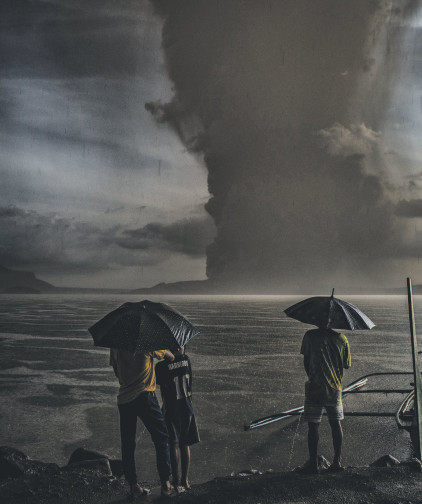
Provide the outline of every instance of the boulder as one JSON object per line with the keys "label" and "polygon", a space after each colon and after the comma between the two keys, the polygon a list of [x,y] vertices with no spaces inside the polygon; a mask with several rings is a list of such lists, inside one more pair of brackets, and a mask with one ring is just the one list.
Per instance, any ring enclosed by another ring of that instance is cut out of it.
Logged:
{"label": "boulder", "polygon": [[0,448],[0,480],[10,478],[16,478],[24,475],[28,476],[44,474],[57,474],[60,470],[58,465],[51,463],[46,463],[39,461],[29,459],[29,457],[19,450],[9,447],[4,446]]}
{"label": "boulder", "polygon": [[79,474],[88,471],[92,473],[96,477],[109,477],[113,476],[108,458],[100,458],[93,460],[84,460],[79,462],[75,462],[66,466],[62,468],[62,471],[67,472],[75,472]]}
{"label": "boulder", "polygon": [[403,466],[406,466],[413,470],[417,472],[422,472],[422,462],[417,458],[412,458],[408,460],[401,462],[402,467]]}
{"label": "boulder", "polygon": [[111,459],[106,455],[96,451],[92,450],[88,450],[84,448],[80,447],[75,450],[71,455],[67,465],[69,465],[90,460],[108,459],[109,463],[113,476],[119,477],[123,475],[122,461],[119,459]]}
{"label": "boulder", "polygon": [[0,480],[10,478],[18,477],[24,474],[24,466],[23,462],[28,461],[28,456],[22,452],[18,450],[11,447],[3,446],[0,449]]}
{"label": "boulder", "polygon": [[370,465],[374,467],[393,467],[398,465],[401,463],[396,458],[388,454],[381,457],[372,463]]}
{"label": "boulder", "polygon": [[92,450],[88,450],[84,448],[80,447],[81,448],[77,448],[71,455],[68,464],[71,464],[88,460],[106,459],[110,458],[106,455]]}

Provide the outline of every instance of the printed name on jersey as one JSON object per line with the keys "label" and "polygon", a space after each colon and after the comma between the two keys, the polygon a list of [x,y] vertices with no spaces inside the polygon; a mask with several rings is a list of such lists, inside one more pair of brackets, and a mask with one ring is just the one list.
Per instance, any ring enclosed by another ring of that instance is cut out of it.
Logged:
{"label": "printed name on jersey", "polygon": [[171,370],[182,367],[188,367],[188,363],[185,359],[184,361],[177,362],[168,364],[168,369]]}

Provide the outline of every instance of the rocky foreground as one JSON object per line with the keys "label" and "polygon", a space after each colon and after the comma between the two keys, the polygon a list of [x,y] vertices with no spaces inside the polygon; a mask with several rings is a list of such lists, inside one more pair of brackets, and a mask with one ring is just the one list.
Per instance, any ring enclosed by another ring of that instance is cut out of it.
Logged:
{"label": "rocky foreground", "polygon": [[[422,464],[418,459],[402,462],[386,455],[368,467],[350,467],[341,473],[332,473],[322,470],[319,475],[308,475],[293,471],[278,473],[270,471],[263,474],[250,470],[222,478],[217,478],[201,485],[193,485],[191,490],[173,498],[171,502],[183,504],[193,503],[210,504],[285,504],[289,503],[304,504],[422,504]],[[72,455],[67,466],[61,467],[54,464],[31,460],[24,453],[9,447],[0,447],[0,502],[7,504],[91,504],[95,503],[110,504],[127,502],[127,487],[121,472],[121,461],[111,459],[101,454],[79,448]],[[145,499],[139,499],[148,502],[162,500],[157,491]]]}

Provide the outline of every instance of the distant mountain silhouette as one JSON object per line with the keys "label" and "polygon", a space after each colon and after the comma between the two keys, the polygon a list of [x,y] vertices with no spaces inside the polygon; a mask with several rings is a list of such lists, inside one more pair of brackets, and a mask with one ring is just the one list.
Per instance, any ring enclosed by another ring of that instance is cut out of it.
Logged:
{"label": "distant mountain silhouette", "polygon": [[47,282],[40,280],[31,272],[12,270],[0,265],[0,292],[15,293],[25,293],[48,292],[52,291],[56,288]]}
{"label": "distant mountain silhouette", "polygon": [[[248,289],[217,283],[210,280],[202,280],[198,281],[182,281],[171,283],[160,283],[152,287],[135,289],[129,292],[136,294],[157,294],[161,295],[176,294],[183,295],[210,294],[286,294],[285,292],[272,290],[268,291],[256,291],[252,286]],[[351,294],[396,295],[407,295],[407,290],[405,286],[400,288],[380,289],[382,288],[375,289],[371,292],[364,290],[360,291],[352,290],[344,294]],[[422,285],[413,285],[413,295],[422,295]],[[307,293],[307,295],[322,295],[317,292],[315,293]]]}
{"label": "distant mountain silhouette", "polygon": [[130,291],[135,294],[212,294],[217,293],[216,286],[208,280],[202,280],[200,281],[183,281],[171,283],[161,283],[149,288],[141,288]]}

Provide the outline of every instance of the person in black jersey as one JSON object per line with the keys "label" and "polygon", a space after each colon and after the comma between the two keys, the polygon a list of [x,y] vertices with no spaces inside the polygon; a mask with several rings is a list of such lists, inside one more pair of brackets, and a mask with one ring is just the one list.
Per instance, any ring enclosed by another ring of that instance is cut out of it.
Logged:
{"label": "person in black jersey", "polygon": [[[175,357],[174,361],[158,363],[155,367],[157,383],[160,387],[163,404],[163,411],[170,438],[170,450],[172,470],[172,485],[177,486],[182,485],[186,490],[190,489],[188,476],[190,463],[190,446],[200,441],[192,403],[192,371],[189,357],[184,352],[184,346],[173,352]],[[181,467],[181,477],[179,481],[179,458]]]}

